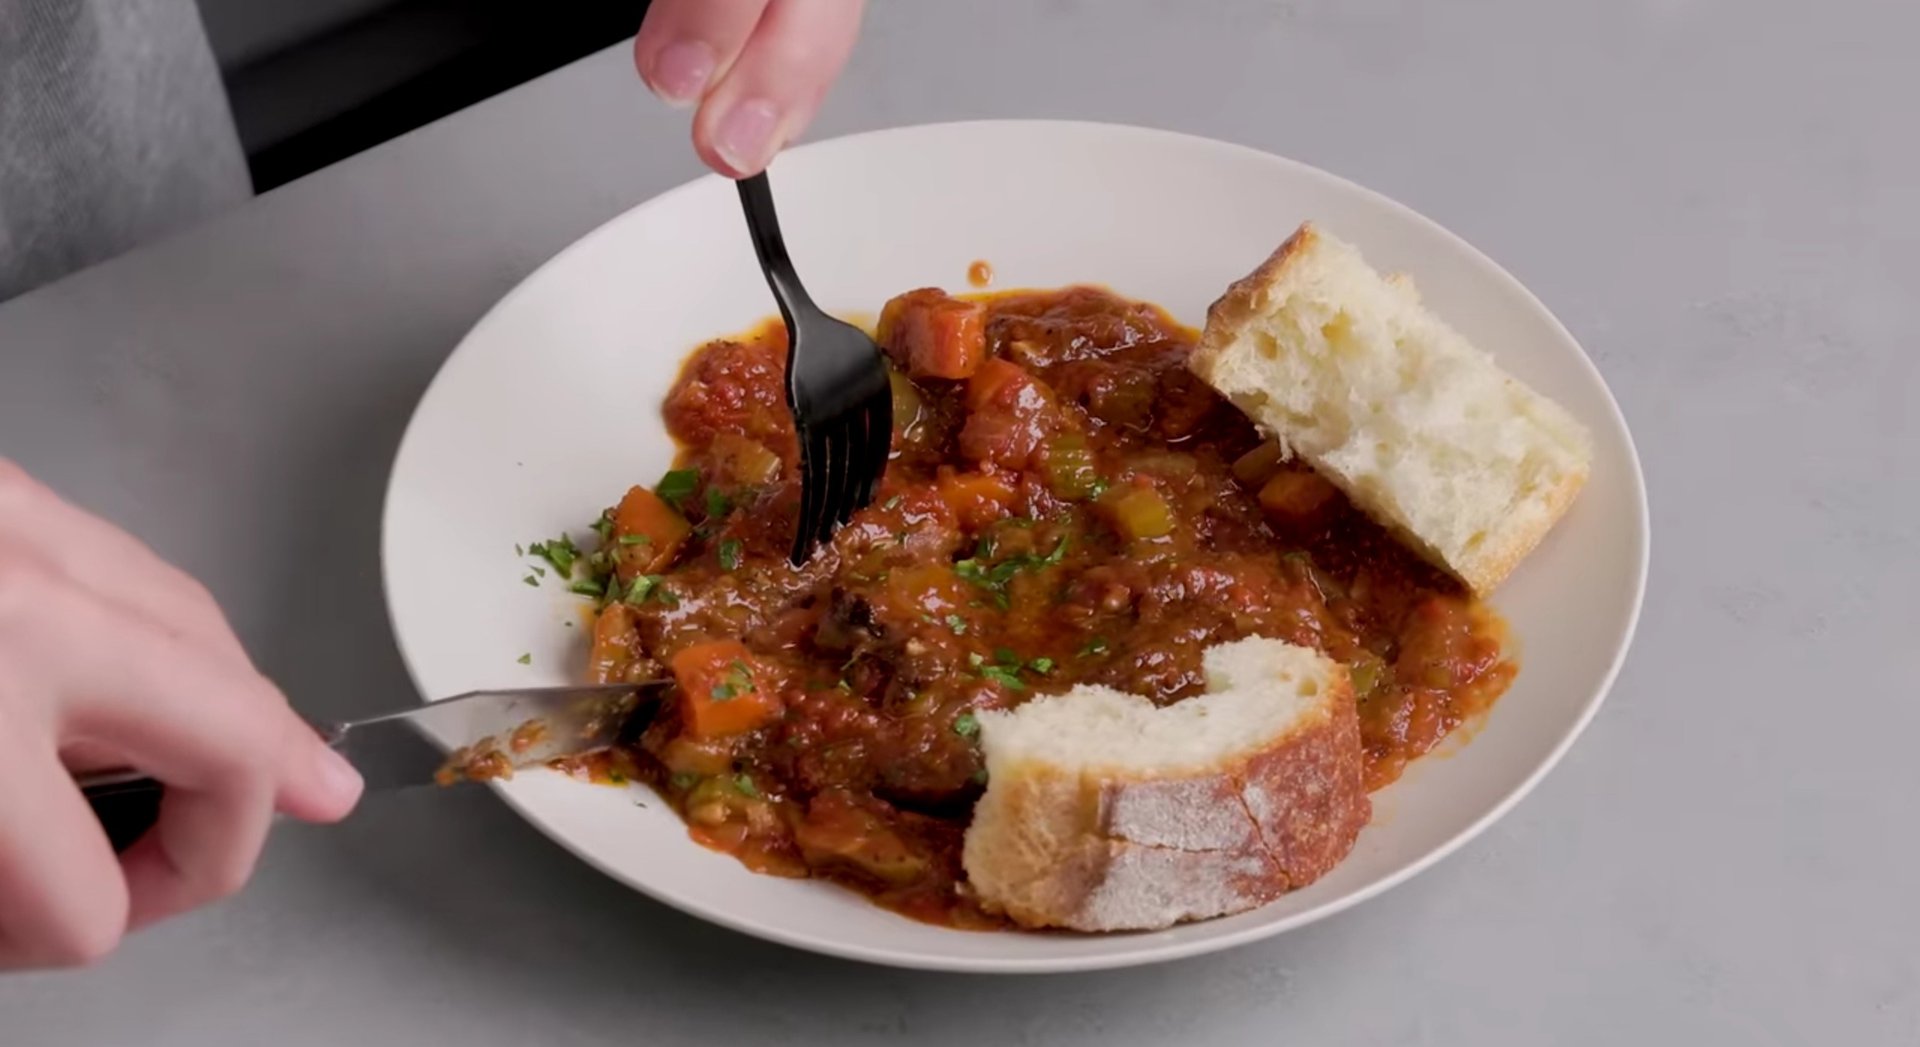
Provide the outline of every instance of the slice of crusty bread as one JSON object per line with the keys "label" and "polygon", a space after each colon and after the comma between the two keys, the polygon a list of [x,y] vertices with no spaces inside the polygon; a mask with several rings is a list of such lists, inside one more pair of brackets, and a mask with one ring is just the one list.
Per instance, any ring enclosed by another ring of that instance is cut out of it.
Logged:
{"label": "slice of crusty bread", "polygon": [[1566,511],[1586,480],[1591,455],[1589,435],[1563,408],[1509,376],[1487,355],[1422,307],[1408,279],[1378,275],[1355,249],[1305,224],[1256,270],[1230,287],[1211,307],[1201,344],[1189,360],[1192,371],[1234,402],[1412,548],[1483,595],[1496,587]]}
{"label": "slice of crusty bread", "polygon": [[978,715],[990,782],[965,837],[963,860],[970,884],[983,905],[1025,926],[1097,931],[1151,929],[1248,910],[1315,880],[1345,856],[1370,815],[1353,693],[1345,668],[1310,649],[1256,637],[1215,647],[1203,654],[1208,693],[1159,708],[1143,697],[1088,684],[1005,711]]}

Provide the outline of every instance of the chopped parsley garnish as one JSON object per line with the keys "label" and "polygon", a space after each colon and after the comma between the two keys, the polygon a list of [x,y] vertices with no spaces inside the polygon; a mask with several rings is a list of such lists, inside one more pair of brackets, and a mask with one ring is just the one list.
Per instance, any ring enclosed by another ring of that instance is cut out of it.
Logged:
{"label": "chopped parsley garnish", "polygon": [[725,517],[732,511],[733,503],[730,497],[716,489],[710,487],[706,493],[705,499],[707,515],[712,519],[717,519]]}
{"label": "chopped parsley garnish", "polygon": [[950,614],[945,618],[945,623],[953,634],[957,636],[965,636],[969,627],[966,620],[957,614]]}
{"label": "chopped parsley garnish", "polygon": [[599,598],[604,595],[605,588],[602,583],[589,579],[572,582],[569,587],[569,591],[579,595]]}
{"label": "chopped parsley garnish", "polygon": [[523,579],[523,583],[530,587],[538,587],[539,582],[533,574],[528,574]]}
{"label": "chopped parsley garnish", "polygon": [[570,536],[564,533],[557,538],[542,542],[534,542],[527,547],[529,552],[548,561],[563,579],[571,575],[573,566],[579,557],[579,551]]}
{"label": "chopped parsley garnish", "polygon": [[745,773],[740,773],[734,777],[733,784],[736,790],[747,797],[757,798],[759,793],[751,776]]}
{"label": "chopped parsley garnish", "polygon": [[954,732],[962,737],[971,738],[978,734],[980,729],[977,717],[969,710],[958,715],[953,722],[952,727]]}
{"label": "chopped parsley garnish", "polygon": [[607,508],[593,524],[592,528],[596,533],[602,543],[607,542],[610,538],[614,525],[613,510]]}
{"label": "chopped parsley garnish", "polygon": [[674,508],[680,509],[685,501],[698,486],[700,475],[698,471],[693,469],[676,469],[666,473],[655,487],[655,494]]}
{"label": "chopped parsley garnish", "polygon": [[678,599],[663,584],[664,580],[662,575],[642,575],[635,578],[629,587],[625,596],[625,602],[634,606],[639,606],[652,599],[669,607],[678,607]]}
{"label": "chopped parsley garnish", "polygon": [[524,547],[517,542],[514,546],[516,557],[525,557],[525,552]]}
{"label": "chopped parsley garnish", "polygon": [[525,665],[530,665],[532,660],[530,652],[528,653],[523,653],[517,660],[518,664]]}
{"label": "chopped parsley garnish", "polygon": [[1099,636],[1095,636],[1082,646],[1079,652],[1081,656],[1096,655],[1106,653],[1109,648],[1106,638]]}
{"label": "chopped parsley garnish", "polygon": [[533,574],[539,577],[545,577],[547,573],[546,569],[536,565],[532,565],[532,570]]}
{"label": "chopped parsley garnish", "polygon": [[718,562],[724,571],[734,571],[739,567],[742,560],[743,546],[738,539],[725,539],[719,545],[717,551]]}
{"label": "chopped parsley garnish", "polygon": [[651,544],[652,540],[650,536],[645,534],[624,534],[619,536],[618,540],[618,544],[624,546]]}
{"label": "chopped parsley garnish", "polygon": [[963,579],[983,587],[988,587],[993,584],[988,573],[988,568],[982,565],[975,556],[955,562],[954,569],[957,575]]}
{"label": "chopped parsley garnish", "polygon": [[1039,560],[1039,564],[1043,566],[1053,566],[1062,562],[1067,551],[1069,541],[1063,535],[1051,552]]}
{"label": "chopped parsley garnish", "polygon": [[985,664],[977,667],[979,673],[983,678],[1016,691],[1024,690],[1025,686],[1020,680],[1017,674],[1017,670],[998,664]]}
{"label": "chopped parsley garnish", "polygon": [[1069,546],[1067,536],[1062,536],[1051,552],[1042,557],[1029,554],[1012,557],[997,564],[984,563],[994,554],[994,543],[990,537],[983,538],[972,557],[958,561],[954,565],[955,573],[964,580],[988,591],[995,605],[1004,610],[1011,605],[1005,590],[1014,576],[1025,570],[1056,565],[1062,562]]}
{"label": "chopped parsley garnish", "polygon": [[675,789],[684,791],[692,788],[698,781],[697,776],[690,773],[682,772],[671,775],[670,785]]}
{"label": "chopped parsley garnish", "polygon": [[977,770],[971,775],[970,779],[974,784],[985,785],[989,782],[989,777],[987,769],[983,766]]}
{"label": "chopped parsley garnish", "polygon": [[710,697],[717,702],[731,700],[741,695],[754,692],[755,688],[751,669],[742,661],[736,660],[731,663],[727,677],[720,683],[713,686],[710,691]]}
{"label": "chopped parsley garnish", "polygon": [[1053,659],[1045,657],[1025,661],[1009,648],[997,648],[991,661],[976,651],[968,654],[968,663],[982,678],[1016,691],[1026,689],[1019,676],[1023,670],[1042,675],[1050,673],[1056,664]]}

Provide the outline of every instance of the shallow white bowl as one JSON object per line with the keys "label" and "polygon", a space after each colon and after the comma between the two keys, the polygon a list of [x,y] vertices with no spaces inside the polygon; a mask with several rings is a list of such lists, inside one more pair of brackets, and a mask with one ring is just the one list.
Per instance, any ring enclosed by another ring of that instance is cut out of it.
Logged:
{"label": "shallow white bowl", "polygon": [[[810,145],[783,155],[773,172],[790,248],[815,297],[830,310],[871,315],[889,295],[921,285],[963,286],[972,260],[990,260],[1001,288],[1102,283],[1198,325],[1209,302],[1306,218],[1358,246],[1378,268],[1412,273],[1428,303],[1515,374],[1567,406],[1596,436],[1592,479],[1570,515],[1497,595],[1521,652],[1519,680],[1467,743],[1417,763],[1398,784],[1376,795],[1377,814],[1349,858],[1324,879],[1255,912],[1155,933],[1096,937],[961,932],[910,922],[831,884],[763,877],[693,843],[672,811],[622,790],[587,787],[544,772],[521,775],[499,789],[509,803],[542,831],[606,873],[668,904],[750,934],[843,957],[920,968],[974,971],[1058,971],[1140,964],[1226,948],[1300,926],[1371,897],[1437,861],[1502,815],[1553,765],[1597,710],[1625,655],[1640,607],[1648,560],[1648,517],[1641,474],[1627,428],[1602,380],[1567,330],[1511,276],[1455,236],[1399,204],[1310,167],[1230,144],[1138,128],[1058,122],[987,122],[902,128]],[[547,263],[498,304],[453,353],[421,401],[395,463],[384,515],[383,562],[388,602],[401,653],[422,695],[576,679],[584,653],[582,602],[549,584],[529,589],[513,546],[569,529],[576,534],[632,483],[655,481],[673,457],[657,410],[685,355],[704,339],[741,330],[772,313],[729,182],[707,176],[618,216]]]}

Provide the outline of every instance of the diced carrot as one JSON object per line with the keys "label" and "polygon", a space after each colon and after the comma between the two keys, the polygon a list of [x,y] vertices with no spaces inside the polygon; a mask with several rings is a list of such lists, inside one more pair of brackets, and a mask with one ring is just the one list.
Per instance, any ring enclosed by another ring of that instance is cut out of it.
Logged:
{"label": "diced carrot", "polygon": [[1329,504],[1337,492],[1331,483],[1314,473],[1295,470],[1284,470],[1274,474],[1261,488],[1258,495],[1259,502],[1269,515],[1288,521],[1305,522],[1314,517]]}
{"label": "diced carrot", "polygon": [[777,678],[771,669],[758,662],[742,643],[732,640],[717,640],[698,643],[681,650],[671,659],[671,670],[681,690],[681,716],[688,734],[698,739],[736,735],[756,729],[779,717],[783,710]]}
{"label": "diced carrot", "polygon": [[937,288],[923,288],[897,296],[886,303],[876,328],[877,340],[900,367],[914,377],[961,379],[971,376],[986,357],[985,306],[981,303],[950,297]]}
{"label": "diced carrot", "polygon": [[1009,482],[997,475],[985,473],[963,473],[943,477],[937,481],[936,489],[964,530],[977,531],[1008,515],[1016,492]]}
{"label": "diced carrot", "polygon": [[613,543],[618,552],[618,574],[624,582],[642,575],[655,573],[670,563],[692,528],[681,515],[652,491],[642,486],[634,486],[628,491],[616,509],[614,517]]}

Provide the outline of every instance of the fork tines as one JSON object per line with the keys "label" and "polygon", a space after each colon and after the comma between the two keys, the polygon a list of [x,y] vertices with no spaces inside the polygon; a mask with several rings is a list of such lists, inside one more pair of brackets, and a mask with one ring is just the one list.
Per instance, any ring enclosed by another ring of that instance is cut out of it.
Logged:
{"label": "fork tines", "polygon": [[764,173],[739,181],[738,192],[760,266],[779,307],[789,335],[787,396],[801,453],[802,506],[790,559],[797,566],[873,499],[892,447],[892,394],[888,371],[879,348],[864,331],[828,315],[811,300],[797,276],[785,246],[767,177]]}

